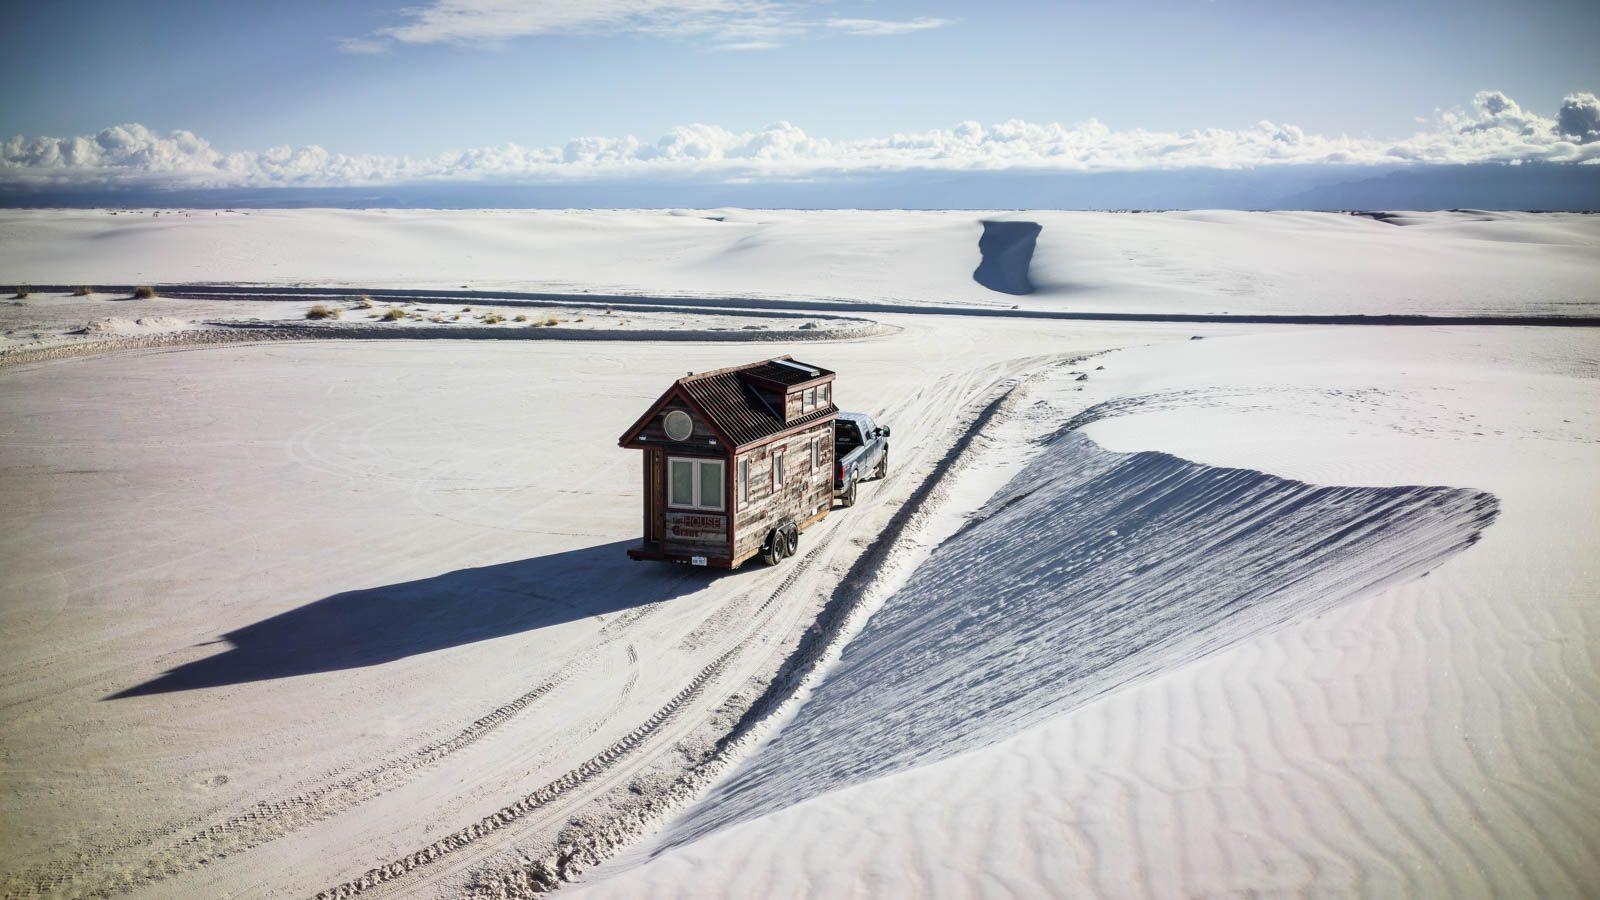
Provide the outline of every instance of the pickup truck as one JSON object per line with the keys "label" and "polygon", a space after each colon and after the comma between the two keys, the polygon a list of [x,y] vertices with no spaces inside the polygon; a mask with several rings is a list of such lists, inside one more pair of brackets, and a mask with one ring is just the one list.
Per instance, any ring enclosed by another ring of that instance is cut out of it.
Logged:
{"label": "pickup truck", "polygon": [[888,440],[890,428],[879,425],[865,414],[842,412],[835,418],[835,461],[834,494],[842,506],[849,507],[855,503],[858,483],[869,478],[883,478],[888,472]]}

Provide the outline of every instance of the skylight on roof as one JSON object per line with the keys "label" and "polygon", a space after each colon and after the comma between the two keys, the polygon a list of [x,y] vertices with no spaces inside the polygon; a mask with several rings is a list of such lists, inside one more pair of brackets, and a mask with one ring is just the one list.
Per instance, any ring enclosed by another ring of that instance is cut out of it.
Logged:
{"label": "skylight on roof", "polygon": [[812,377],[816,377],[820,375],[820,370],[800,364],[791,360],[778,359],[774,359],[770,362],[797,370],[807,374]]}

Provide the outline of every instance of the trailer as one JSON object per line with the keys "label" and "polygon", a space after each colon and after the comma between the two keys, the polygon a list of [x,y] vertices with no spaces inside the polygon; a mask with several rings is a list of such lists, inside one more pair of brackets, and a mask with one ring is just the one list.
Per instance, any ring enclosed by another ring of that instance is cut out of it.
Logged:
{"label": "trailer", "polygon": [[834,488],[834,372],[784,356],[748,364],[685,376],[674,383],[619,440],[620,447],[642,451],[643,537],[641,544],[626,551],[633,560],[659,560],[733,569],[755,556],[772,565],[795,552],[800,533],[824,518],[832,507]]}

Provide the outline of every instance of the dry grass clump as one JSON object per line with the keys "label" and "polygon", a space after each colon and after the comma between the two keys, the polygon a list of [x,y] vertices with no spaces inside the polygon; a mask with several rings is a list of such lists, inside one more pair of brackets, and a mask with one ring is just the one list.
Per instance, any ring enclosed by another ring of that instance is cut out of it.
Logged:
{"label": "dry grass clump", "polygon": [[405,318],[405,312],[399,308],[390,308],[378,318],[382,321],[396,321]]}
{"label": "dry grass clump", "polygon": [[94,291],[91,287],[85,286],[81,286],[73,289],[71,295],[75,297],[87,297],[93,295]]}
{"label": "dry grass clump", "polygon": [[335,308],[331,308],[322,304],[317,304],[309,307],[305,314],[305,318],[313,320],[336,319],[340,318],[342,310]]}
{"label": "dry grass clump", "polygon": [[497,314],[492,313],[485,315],[482,319],[483,324],[498,324],[505,321],[503,317]]}
{"label": "dry grass clump", "polygon": [[135,288],[132,296],[136,299],[154,299],[157,295],[155,289],[149,285],[140,285]]}
{"label": "dry grass clump", "polygon": [[513,320],[515,322],[524,322],[528,321],[528,317],[524,314],[520,314],[515,316]]}
{"label": "dry grass clump", "polygon": [[19,300],[28,299],[30,295],[30,291],[26,285],[17,286],[16,292],[13,299]]}
{"label": "dry grass clump", "polygon": [[471,312],[473,308],[470,306],[464,306],[460,312]]}
{"label": "dry grass clump", "polygon": [[541,324],[547,327],[551,327],[560,324],[560,322],[555,316],[546,317]]}
{"label": "dry grass clump", "polygon": [[362,309],[370,309],[374,307],[374,302],[370,296],[364,295],[355,300],[356,307]]}

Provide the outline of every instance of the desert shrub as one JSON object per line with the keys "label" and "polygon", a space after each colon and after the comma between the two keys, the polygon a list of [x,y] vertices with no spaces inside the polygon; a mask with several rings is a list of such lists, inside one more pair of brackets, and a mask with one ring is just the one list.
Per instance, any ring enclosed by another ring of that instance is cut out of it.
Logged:
{"label": "desert shrub", "polygon": [[558,319],[552,315],[543,320],[542,324],[547,327],[555,326],[560,324]]}
{"label": "desert shrub", "polygon": [[364,309],[370,309],[374,307],[374,302],[370,296],[363,295],[355,301],[357,308]]}
{"label": "desert shrub", "polygon": [[484,316],[482,320],[484,324],[498,324],[503,322],[504,318],[497,314],[490,313]]}
{"label": "desert shrub", "polygon": [[524,314],[520,314],[515,316],[513,320],[515,322],[524,322],[528,321],[528,317]]}
{"label": "desert shrub", "polygon": [[585,318],[580,316],[573,320],[575,322],[580,323],[585,321]]}
{"label": "desert shrub", "polygon": [[471,312],[473,308],[470,306],[466,306],[462,308],[461,312]]}
{"label": "desert shrub", "polygon": [[30,296],[30,292],[27,286],[18,286],[13,299],[17,299],[19,300],[26,299]]}
{"label": "desert shrub", "polygon": [[396,321],[404,318],[405,312],[398,308],[390,308],[380,316],[380,321]]}
{"label": "desert shrub", "polygon": [[135,288],[132,296],[136,299],[154,299],[157,295],[155,289],[151,286],[147,285],[140,285]]}
{"label": "desert shrub", "polygon": [[341,317],[341,310],[335,307],[331,308],[322,304],[317,304],[310,307],[305,313],[305,317],[312,320],[337,319]]}
{"label": "desert shrub", "polygon": [[81,286],[73,289],[72,296],[77,297],[84,297],[91,296],[94,292],[92,288],[87,286]]}

